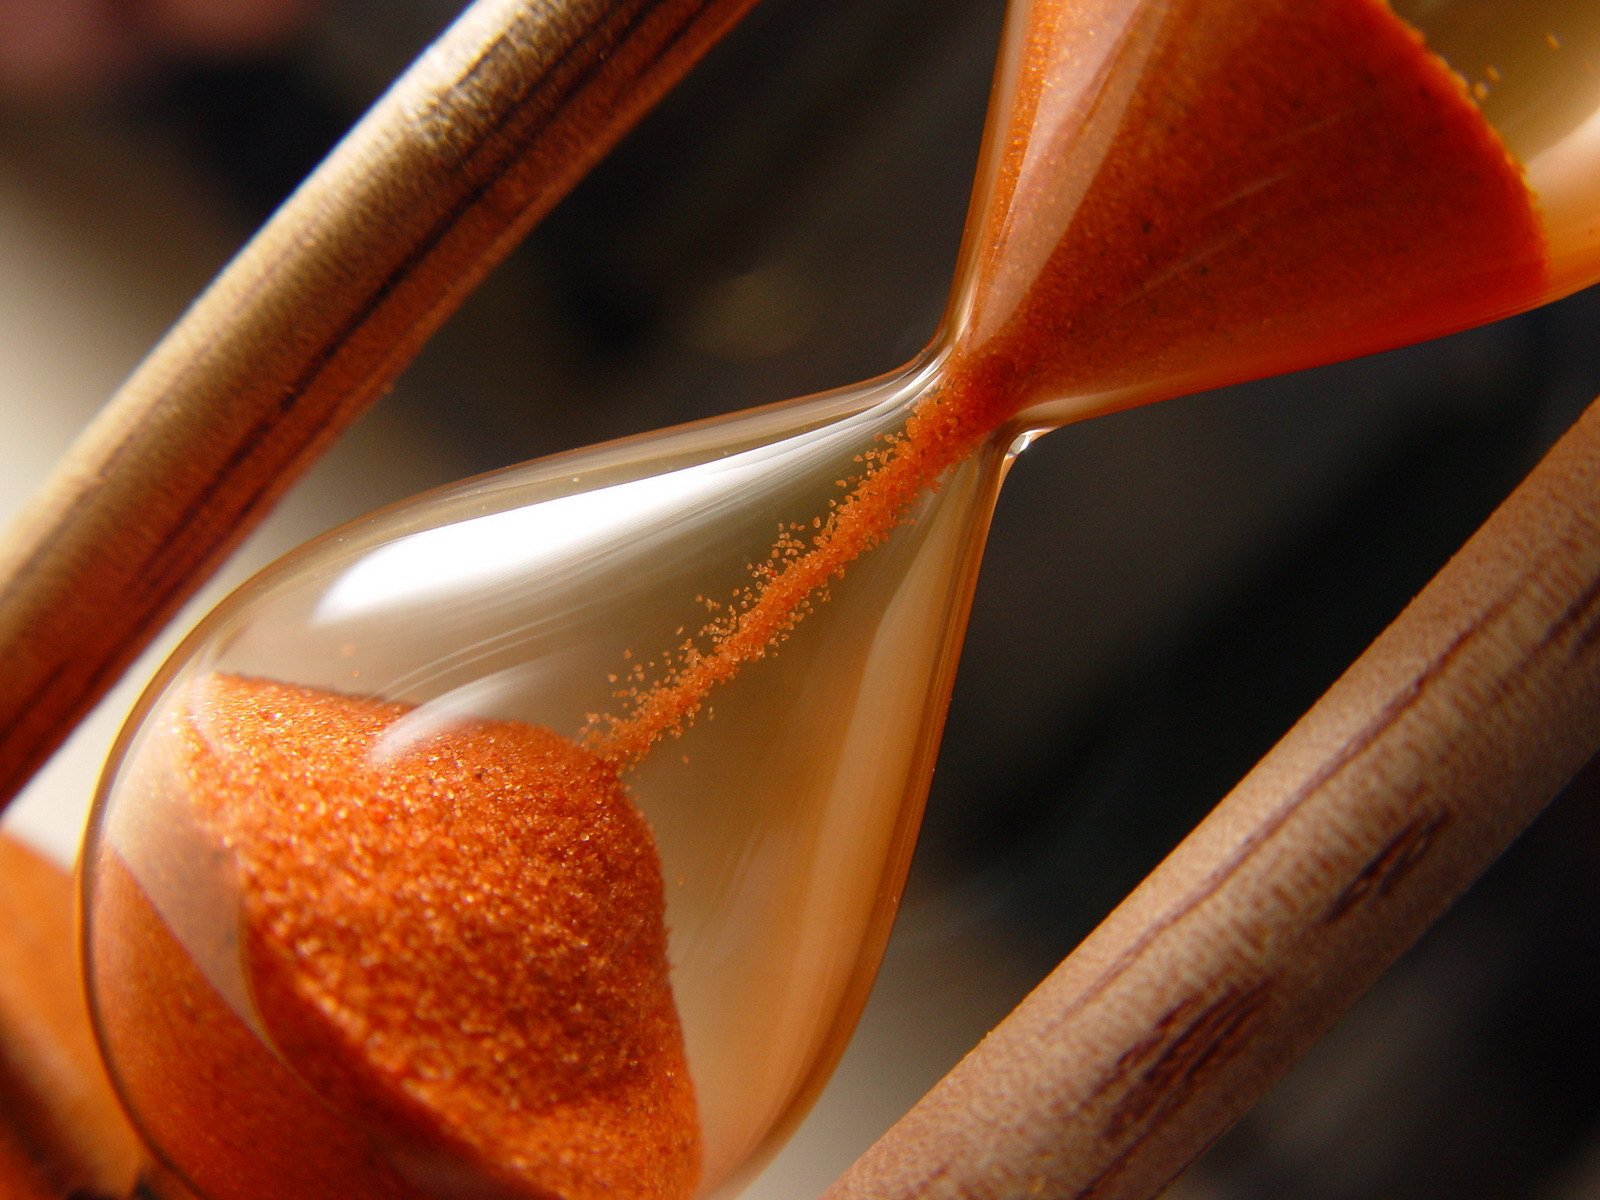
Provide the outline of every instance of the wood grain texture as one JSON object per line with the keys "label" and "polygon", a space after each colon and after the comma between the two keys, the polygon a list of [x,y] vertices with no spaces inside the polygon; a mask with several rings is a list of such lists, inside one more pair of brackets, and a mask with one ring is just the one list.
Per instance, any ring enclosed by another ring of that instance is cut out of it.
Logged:
{"label": "wood grain texture", "polygon": [[1600,745],[1600,407],[1598,402],[1481,530],[1357,663],[1152,875],[1010,1016],[828,1191],[828,1200],[1151,1197],[1254,1102],[1505,848]]}
{"label": "wood grain texture", "polygon": [[95,1048],[77,967],[73,882],[67,874],[12,839],[0,835],[0,1198],[122,1196],[132,1186],[142,1155],[112,1093]]}
{"label": "wood grain texture", "polygon": [[0,698],[0,802],[2,808],[161,626],[319,453],[378,396],[483,275],[755,0],[478,0],[386,95],[158,344],[0,542],[0,660],[8,666]]}

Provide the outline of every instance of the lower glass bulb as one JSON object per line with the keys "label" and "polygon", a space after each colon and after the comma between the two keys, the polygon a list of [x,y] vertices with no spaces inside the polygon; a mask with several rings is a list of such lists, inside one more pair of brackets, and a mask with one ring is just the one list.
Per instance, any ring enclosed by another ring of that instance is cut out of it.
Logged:
{"label": "lower glass bulb", "polygon": [[213,1200],[346,1195],[689,1197],[740,1179],[799,1115],[841,1050],[881,951],[923,798],[984,528],[1006,452],[982,453],[917,502],[910,526],[855,564],[800,626],[766,630],[783,652],[745,663],[703,712],[683,680],[705,664],[693,636],[770,580],[775,532],[797,512],[822,514],[937,371],[930,361],[870,386],[490,475],[334,533],[261,576],[206,620],[146,697],[102,793],[86,858],[90,996],[117,1086],[175,1185]]}

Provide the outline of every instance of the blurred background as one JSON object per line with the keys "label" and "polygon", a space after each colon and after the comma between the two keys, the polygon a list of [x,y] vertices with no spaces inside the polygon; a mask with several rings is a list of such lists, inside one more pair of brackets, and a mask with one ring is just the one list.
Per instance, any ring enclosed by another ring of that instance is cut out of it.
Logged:
{"label": "blurred background", "polygon": [[[1600,388],[1600,296],[1587,293],[1499,327],[1372,359],[1106,418],[1047,437],[1020,460],[1001,500],[904,913],[860,1033],[812,1117],[749,1195],[812,1197],[1018,1000],[1260,756],[1455,549]],[[1000,21],[998,0],[767,0],[488,282],[385,399],[301,485],[179,627],[254,568],[329,525],[436,483],[573,446],[851,382],[899,365],[932,336],[953,267]],[[115,385],[227,257],[454,11],[446,0],[279,0],[257,21],[185,22],[183,0],[103,9],[157,12],[130,41],[76,0],[51,0],[39,10],[0,0],[0,517],[15,511]],[[1600,771],[1591,769],[1490,875],[1256,1112],[1172,1187],[1183,1198],[1523,1197],[1566,1200],[1600,1193]],[[100,762],[160,648],[136,669],[6,817],[8,828],[70,861]]]}

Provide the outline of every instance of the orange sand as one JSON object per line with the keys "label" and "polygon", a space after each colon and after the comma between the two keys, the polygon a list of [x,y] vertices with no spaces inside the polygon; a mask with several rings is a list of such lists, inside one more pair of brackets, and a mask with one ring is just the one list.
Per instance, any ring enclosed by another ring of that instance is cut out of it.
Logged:
{"label": "orange sand", "polygon": [[[651,834],[609,768],[556,734],[522,724],[476,721],[421,735],[414,744],[389,748],[380,742],[412,709],[272,683],[213,676],[196,685],[172,733],[192,815],[237,875],[245,968],[255,1005],[283,1060],[269,1058],[196,972],[119,863],[102,870],[95,912],[102,955],[126,962],[97,964],[99,995],[124,1087],[166,1151],[210,1197],[323,1196],[427,1194],[581,1198],[688,1197],[699,1176],[699,1123],[668,978],[662,878]],[[230,1154],[256,1164],[249,1186],[231,1186]],[[282,1162],[293,1164],[294,1184],[276,1185]],[[198,1072],[218,1083],[195,1089]]]}

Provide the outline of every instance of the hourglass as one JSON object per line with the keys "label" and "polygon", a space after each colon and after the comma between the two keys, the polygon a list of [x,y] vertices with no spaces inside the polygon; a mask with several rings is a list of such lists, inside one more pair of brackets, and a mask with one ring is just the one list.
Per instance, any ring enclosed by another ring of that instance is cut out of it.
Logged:
{"label": "hourglass", "polygon": [[[1520,309],[1588,281],[1600,267],[1600,186],[1591,181],[1593,88],[1560,48],[1594,32],[1584,14],[1549,13],[1544,55],[1497,80],[1480,105],[1416,32],[1377,1],[1176,3],[1022,0],[1011,17],[960,269],[943,330],[923,356],[892,375],[841,391],[514,468],[418,499],[331,534],[264,572],[200,626],[151,687],[118,746],[85,852],[89,982],[106,1060],[159,1165],[151,1187],[167,1196],[367,1195],[686,1196],[730,1191],[797,1118],[838,1054],[881,951],[918,816],[989,513],[1009,461],[1043,430],[1120,407],[1408,342]],[[1430,36],[1471,38],[1461,5],[1411,14]]]}

